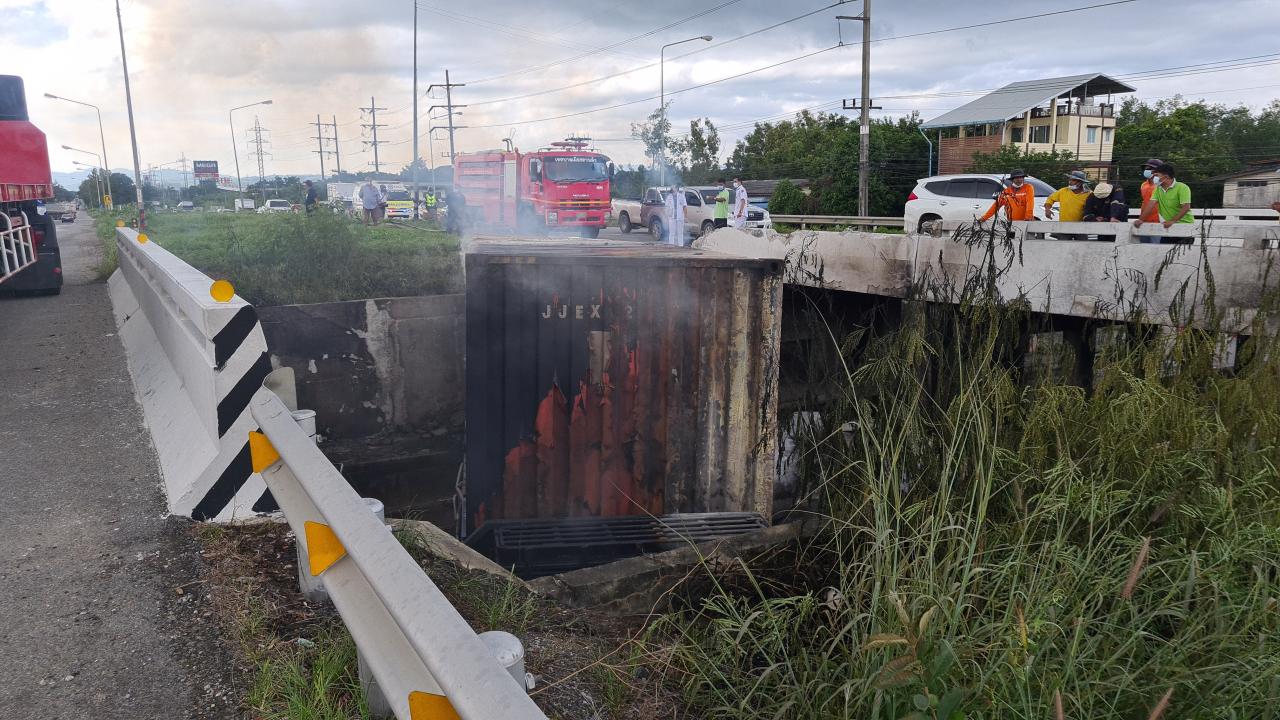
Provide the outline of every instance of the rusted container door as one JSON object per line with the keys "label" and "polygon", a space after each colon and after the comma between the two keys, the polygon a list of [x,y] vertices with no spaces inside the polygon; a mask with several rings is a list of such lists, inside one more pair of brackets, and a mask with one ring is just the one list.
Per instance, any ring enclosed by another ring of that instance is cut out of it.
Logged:
{"label": "rusted container door", "polygon": [[665,246],[620,243],[560,242],[502,243],[478,241],[466,255],[467,369],[467,533],[490,519],[543,518],[729,511],[757,512],[769,517],[775,471],[777,366],[781,285],[780,264]]}

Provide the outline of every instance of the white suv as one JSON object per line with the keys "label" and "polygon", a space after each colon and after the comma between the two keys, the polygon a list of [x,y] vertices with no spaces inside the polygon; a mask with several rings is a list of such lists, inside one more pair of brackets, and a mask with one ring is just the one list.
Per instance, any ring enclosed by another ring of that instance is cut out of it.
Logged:
{"label": "white suv", "polygon": [[[959,222],[969,222],[982,215],[989,209],[1007,176],[996,174],[959,174],[934,176],[920,180],[907,199],[904,214],[904,228],[909,232],[922,232],[924,223],[936,220]],[[1034,209],[1036,218],[1043,220],[1043,199],[1056,190],[1037,178],[1028,176],[1025,180],[1033,186],[1036,198]]]}

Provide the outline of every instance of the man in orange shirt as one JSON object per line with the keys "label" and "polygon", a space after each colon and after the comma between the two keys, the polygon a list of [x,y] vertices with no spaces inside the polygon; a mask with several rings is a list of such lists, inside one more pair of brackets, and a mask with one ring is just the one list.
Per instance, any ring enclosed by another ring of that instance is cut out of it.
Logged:
{"label": "man in orange shirt", "polygon": [[993,217],[1001,208],[1005,208],[1005,214],[1008,220],[1015,221],[1034,220],[1035,193],[1032,185],[1025,182],[1026,174],[1022,169],[1016,169],[1010,174],[1004,190],[998,195],[993,204],[979,220],[983,222]]}
{"label": "man in orange shirt", "polygon": [[[1146,208],[1156,186],[1152,179],[1153,171],[1163,164],[1163,160],[1152,158],[1144,163],[1143,168],[1144,181],[1140,187],[1142,202],[1140,207]],[[1153,206],[1150,210],[1141,214],[1139,219],[1144,223],[1160,223],[1158,207]],[[1140,243],[1158,244],[1162,241],[1159,236],[1147,236],[1139,235],[1138,239]]]}

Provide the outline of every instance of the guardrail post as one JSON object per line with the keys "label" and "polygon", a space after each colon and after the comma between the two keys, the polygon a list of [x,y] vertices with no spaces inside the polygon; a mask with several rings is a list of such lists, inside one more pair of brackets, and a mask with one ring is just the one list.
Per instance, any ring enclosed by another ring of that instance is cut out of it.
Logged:
{"label": "guardrail post", "polygon": [[[362,688],[365,692],[366,702],[371,716],[377,718],[388,718],[394,715],[392,705],[380,688],[375,677],[362,652],[357,647],[358,675]],[[371,511],[379,520],[385,524],[385,508],[382,502],[374,498],[362,498]]]}

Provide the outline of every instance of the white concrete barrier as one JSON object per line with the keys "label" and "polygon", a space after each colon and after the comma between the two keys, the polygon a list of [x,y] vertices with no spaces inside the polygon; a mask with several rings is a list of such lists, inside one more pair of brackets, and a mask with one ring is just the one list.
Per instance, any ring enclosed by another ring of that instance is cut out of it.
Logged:
{"label": "white concrete barrier", "polygon": [[154,243],[141,241],[138,231],[118,227],[116,237],[119,268],[109,280],[109,291],[117,324],[135,386],[160,463],[170,512],[202,520],[228,521],[276,508],[261,478],[252,471],[246,434],[256,427],[247,406],[272,368],[255,309],[237,295],[219,302],[210,293],[215,281]]}

